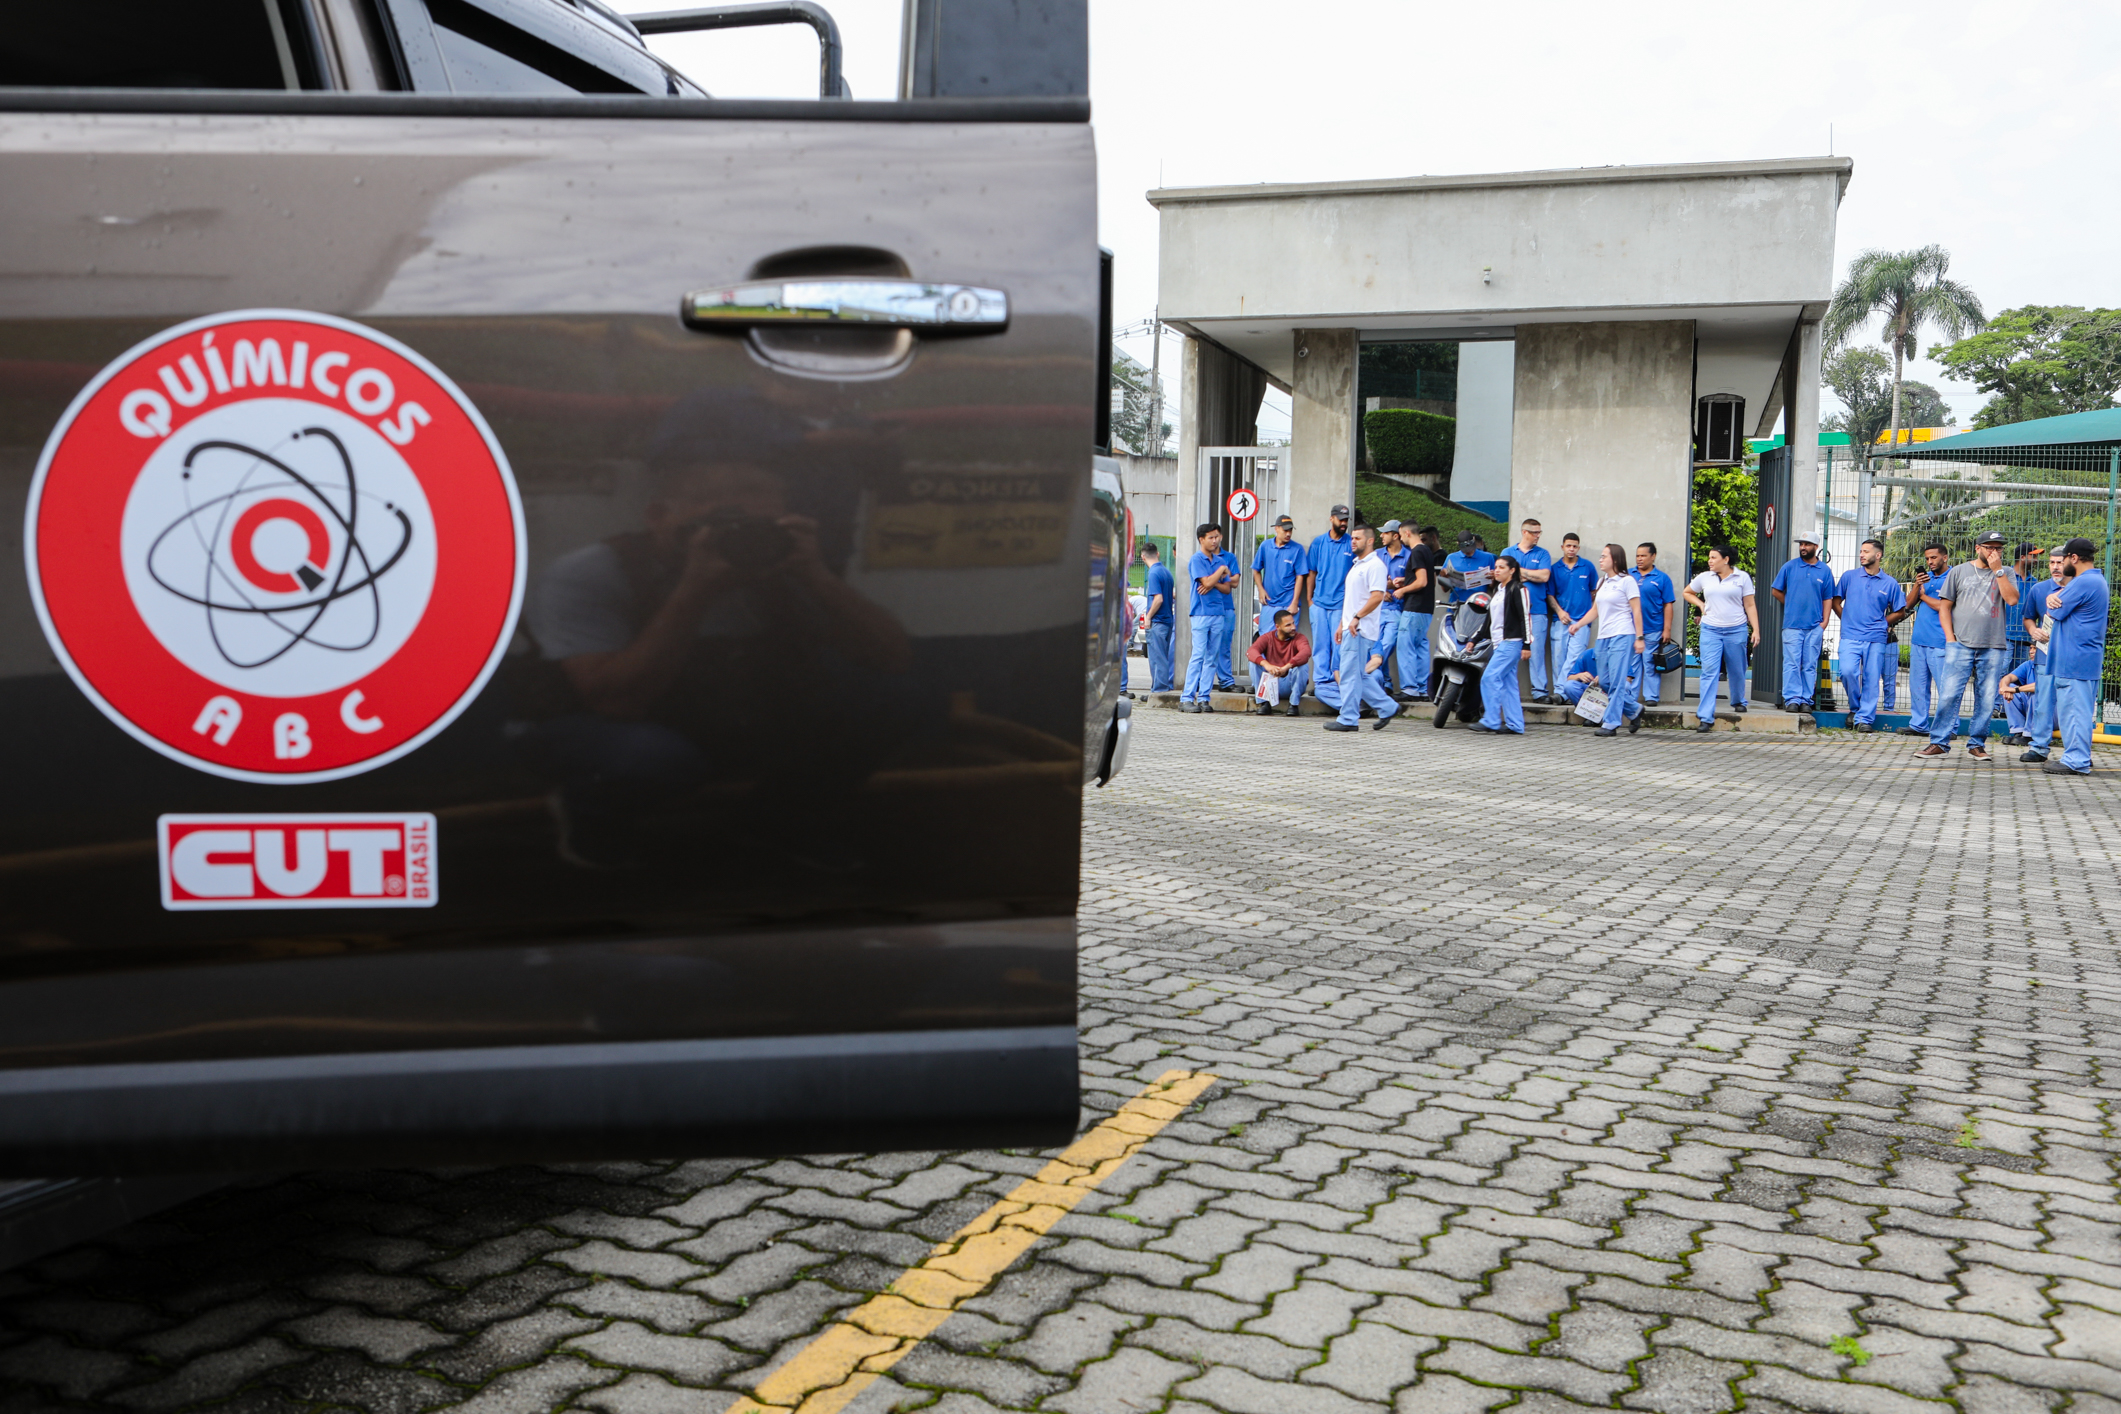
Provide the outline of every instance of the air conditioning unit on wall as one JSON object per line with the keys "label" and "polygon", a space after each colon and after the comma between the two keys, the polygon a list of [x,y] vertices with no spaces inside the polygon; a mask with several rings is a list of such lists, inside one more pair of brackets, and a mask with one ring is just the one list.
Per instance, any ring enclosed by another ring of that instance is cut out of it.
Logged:
{"label": "air conditioning unit on wall", "polygon": [[1743,461],[1745,453],[1745,441],[1743,433],[1745,402],[1743,398],[1733,394],[1712,394],[1701,397],[1697,403],[1694,431],[1694,459],[1697,464],[1728,464]]}

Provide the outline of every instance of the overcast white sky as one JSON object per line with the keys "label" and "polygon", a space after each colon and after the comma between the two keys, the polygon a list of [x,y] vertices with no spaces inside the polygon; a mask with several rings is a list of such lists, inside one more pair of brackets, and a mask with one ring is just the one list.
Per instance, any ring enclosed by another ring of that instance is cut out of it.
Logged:
{"label": "overcast white sky", "polygon": [[[1626,0],[1442,5],[1403,0],[1092,0],[1092,99],[1100,153],[1101,239],[1117,253],[1117,323],[1144,319],[1154,310],[1157,222],[1141,194],[1153,186],[1312,180],[1811,155],[1831,150],[1854,158],[1855,174],[1840,211],[1837,273],[1858,250],[1941,244],[1990,312],[2027,303],[2121,306],[2121,6],[2113,3],[1859,3],[1813,0],[1749,7]],[[805,29],[660,39],[656,47],[719,95],[814,94],[816,43]],[[825,0],[843,27],[849,78],[858,97],[886,97],[895,92],[901,0]],[[1984,399],[1919,362],[1909,376],[1938,384],[1963,424]],[[1286,432],[1286,411],[1263,417],[1262,433]]]}

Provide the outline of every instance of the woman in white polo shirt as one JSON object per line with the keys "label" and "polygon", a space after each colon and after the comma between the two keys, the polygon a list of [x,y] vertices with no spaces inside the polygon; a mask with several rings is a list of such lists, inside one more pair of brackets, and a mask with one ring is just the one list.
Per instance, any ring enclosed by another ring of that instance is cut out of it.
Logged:
{"label": "woman in white polo shirt", "polygon": [[1712,729],[1719,676],[1728,676],[1731,707],[1736,714],[1745,712],[1747,650],[1760,642],[1754,584],[1749,574],[1733,565],[1730,547],[1717,545],[1708,551],[1709,569],[1695,577],[1682,593],[1687,602],[1701,612],[1699,700],[1697,731],[1706,732]]}
{"label": "woman in white polo shirt", "polygon": [[1628,572],[1628,554],[1617,544],[1607,544],[1601,552],[1598,566],[1601,577],[1591,611],[1596,620],[1595,661],[1600,685],[1606,696],[1606,708],[1597,736],[1614,737],[1624,722],[1631,734],[1638,730],[1641,708],[1635,699],[1634,673],[1645,646],[1638,583]]}

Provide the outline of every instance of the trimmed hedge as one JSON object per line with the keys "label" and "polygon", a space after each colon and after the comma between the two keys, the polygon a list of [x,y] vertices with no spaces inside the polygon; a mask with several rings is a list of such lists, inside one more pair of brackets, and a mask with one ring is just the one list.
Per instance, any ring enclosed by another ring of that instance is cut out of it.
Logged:
{"label": "trimmed hedge", "polygon": [[1375,526],[1391,519],[1438,526],[1445,554],[1455,550],[1458,533],[1470,529],[1483,536],[1490,551],[1498,553],[1511,538],[1509,526],[1423,490],[1368,474],[1359,474],[1356,480],[1356,510],[1361,522]]}
{"label": "trimmed hedge", "polygon": [[1364,432],[1373,469],[1397,474],[1446,475],[1451,471],[1455,453],[1455,418],[1416,409],[1388,408],[1365,413]]}

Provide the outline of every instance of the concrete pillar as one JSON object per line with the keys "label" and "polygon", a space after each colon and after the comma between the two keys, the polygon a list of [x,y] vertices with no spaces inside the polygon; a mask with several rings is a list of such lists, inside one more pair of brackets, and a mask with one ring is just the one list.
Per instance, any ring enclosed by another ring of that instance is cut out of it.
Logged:
{"label": "concrete pillar", "polygon": [[1181,356],[1176,483],[1176,517],[1175,546],[1171,568],[1176,583],[1177,599],[1174,650],[1178,686],[1182,688],[1191,645],[1189,617],[1195,589],[1187,570],[1187,561],[1196,550],[1194,530],[1201,520],[1198,498],[1200,432],[1203,391],[1201,372],[1201,340],[1188,336],[1184,341]]}
{"label": "concrete pillar", "polygon": [[1821,324],[1815,320],[1799,322],[1794,339],[1794,367],[1786,375],[1785,417],[1786,445],[1791,449],[1791,544],[1798,533],[1820,534],[1823,530],[1817,501],[1820,487],[1819,430],[1819,403],[1822,355]]}
{"label": "concrete pillar", "polygon": [[[1646,540],[1659,546],[1659,564],[1681,588],[1687,579],[1688,500],[1692,466],[1693,327],[1691,321],[1519,324],[1515,358],[1511,510],[1512,522],[1531,516],[1543,522],[1544,544],[1557,551],[1566,533],[1580,533],[1588,556],[1610,541],[1630,550]],[[1680,675],[1672,674],[1662,684],[1662,701],[1677,700]]]}
{"label": "concrete pillar", "polygon": [[1330,508],[1336,504],[1354,504],[1355,429],[1358,335],[1353,329],[1298,329],[1293,334],[1296,354],[1291,392],[1292,410],[1289,504],[1298,539],[1305,542],[1328,529]]}

